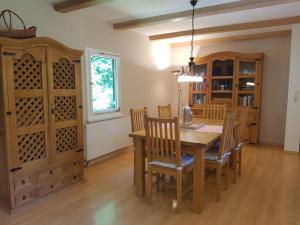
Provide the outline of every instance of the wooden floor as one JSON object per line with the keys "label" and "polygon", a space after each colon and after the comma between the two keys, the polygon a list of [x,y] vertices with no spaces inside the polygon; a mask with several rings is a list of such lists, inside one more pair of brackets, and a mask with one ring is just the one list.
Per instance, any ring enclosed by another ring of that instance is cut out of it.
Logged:
{"label": "wooden floor", "polygon": [[285,153],[279,148],[267,146],[247,146],[244,156],[243,175],[239,177],[236,184],[230,184],[229,189],[222,192],[221,202],[214,201],[215,186],[213,177],[209,178],[206,187],[206,205],[202,214],[196,214],[191,211],[191,200],[187,199],[184,203],[184,208],[181,214],[175,214],[171,209],[171,203],[174,196],[173,191],[155,194],[153,204],[149,205],[134,195],[134,188],[132,182],[133,158],[132,149],[120,155],[96,165],[87,168],[85,172],[86,182],[63,190],[24,207],[10,215],[0,210],[0,225],[7,225],[100,225],[116,224],[121,225],[185,225],[189,224],[196,225],[228,225],[296,225],[300,224],[300,158],[298,154]]}

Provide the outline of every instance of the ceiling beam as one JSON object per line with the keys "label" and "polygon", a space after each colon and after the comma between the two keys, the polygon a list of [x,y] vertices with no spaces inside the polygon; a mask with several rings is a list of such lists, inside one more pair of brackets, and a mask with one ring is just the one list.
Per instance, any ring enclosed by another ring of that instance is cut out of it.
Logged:
{"label": "ceiling beam", "polygon": [[[300,16],[296,16],[294,17],[290,17],[277,19],[267,20],[252,22],[236,24],[227,25],[214,27],[195,29],[195,35],[202,35],[218,33],[230,32],[237,31],[254,29],[270,27],[288,25],[299,23],[300,23]],[[189,36],[192,34],[192,30],[188,30],[184,31],[169,33],[155,35],[149,36],[150,41],[151,40],[158,40],[172,38],[185,36]]]}
{"label": "ceiling beam", "polygon": [[[278,37],[282,37],[291,36],[291,30],[281,30],[283,31],[265,32],[261,33],[249,34],[233,36],[224,37],[218,38],[214,38],[199,40],[194,41],[194,45],[201,45],[217,43],[229,42],[238,41],[242,41],[260,39],[271,38]],[[173,43],[172,42],[171,47],[186,47],[191,45],[190,41],[187,42]]]}
{"label": "ceiling beam", "polygon": [[73,12],[71,11],[79,10],[84,8],[91,7],[96,5],[101,4],[112,1],[113,0],[67,0],[65,1],[64,1],[54,4],[54,9],[59,12],[64,13]]}
{"label": "ceiling beam", "polygon": [[[202,17],[235,12],[240,11],[271,6],[290,3],[293,2],[299,2],[299,0],[243,0],[239,1],[210,6],[195,9],[195,17]],[[183,11],[179,12],[162,15],[151,17],[116,23],[113,25],[114,29],[123,30],[141,27],[158,24],[160,23],[173,22],[184,19],[191,18],[191,10],[186,10],[188,11]]]}

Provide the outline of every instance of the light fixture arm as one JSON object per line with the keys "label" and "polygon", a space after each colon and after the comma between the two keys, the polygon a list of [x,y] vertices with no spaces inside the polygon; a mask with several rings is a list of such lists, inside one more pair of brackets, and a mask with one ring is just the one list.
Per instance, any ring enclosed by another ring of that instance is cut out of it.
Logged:
{"label": "light fixture arm", "polygon": [[180,110],[181,100],[182,92],[181,83],[179,82],[178,81],[179,74],[178,76],[177,74],[176,78],[177,84],[178,93],[178,97],[177,112],[178,119],[180,115]]}
{"label": "light fixture arm", "polygon": [[189,64],[190,67],[194,65],[193,59],[194,60],[193,54],[194,46],[194,41],[195,31],[194,27],[195,11],[195,7],[198,1],[199,0],[191,0],[190,3],[191,4],[193,8],[192,13],[192,32],[191,45],[190,60],[190,64],[189,62],[190,66]]}

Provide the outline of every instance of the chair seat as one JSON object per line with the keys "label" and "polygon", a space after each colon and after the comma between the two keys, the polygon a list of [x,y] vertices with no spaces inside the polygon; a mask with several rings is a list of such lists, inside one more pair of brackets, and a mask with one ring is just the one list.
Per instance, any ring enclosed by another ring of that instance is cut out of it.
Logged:
{"label": "chair seat", "polygon": [[204,156],[205,160],[214,161],[218,161],[216,162],[222,163],[226,157],[227,157],[232,153],[228,152],[225,152],[221,159],[218,158],[218,148],[212,147],[214,148],[212,148],[207,151],[206,151]]}
{"label": "chair seat", "polygon": [[182,159],[181,161],[182,163],[180,167],[177,167],[177,165],[173,163],[169,163],[158,161],[154,161],[148,163],[151,165],[153,165],[165,167],[175,169],[181,169],[186,166],[188,166],[192,164],[194,160],[192,156],[188,155],[184,155],[183,157],[182,155]]}

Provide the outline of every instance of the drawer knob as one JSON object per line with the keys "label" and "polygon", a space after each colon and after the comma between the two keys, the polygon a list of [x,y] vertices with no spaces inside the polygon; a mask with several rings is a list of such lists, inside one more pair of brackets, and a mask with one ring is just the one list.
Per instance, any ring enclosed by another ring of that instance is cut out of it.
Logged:
{"label": "drawer knob", "polygon": [[26,200],[26,196],[24,194],[22,197],[22,200]]}
{"label": "drawer knob", "polygon": [[50,187],[52,190],[54,187],[54,185],[51,184]]}
{"label": "drawer knob", "polygon": [[76,180],[77,178],[77,176],[73,176],[73,179]]}
{"label": "drawer knob", "polygon": [[25,185],[25,181],[23,179],[21,182],[22,185]]}
{"label": "drawer knob", "polygon": [[53,175],[53,171],[51,169],[50,171],[50,175]]}
{"label": "drawer knob", "polygon": [[75,162],[73,162],[74,167],[77,163]]}

